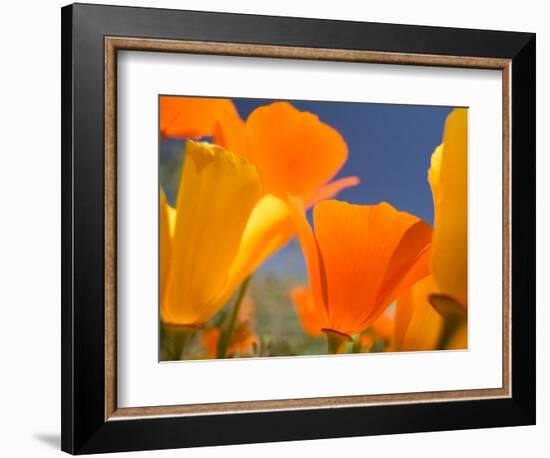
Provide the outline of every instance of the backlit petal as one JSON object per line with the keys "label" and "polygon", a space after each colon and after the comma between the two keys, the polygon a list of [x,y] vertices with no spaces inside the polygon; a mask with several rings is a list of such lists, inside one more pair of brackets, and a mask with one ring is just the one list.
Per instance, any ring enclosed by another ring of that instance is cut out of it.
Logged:
{"label": "backlit petal", "polygon": [[382,304],[387,304],[406,290],[419,280],[429,274],[430,248],[431,244],[432,232],[430,225],[423,221],[418,220],[410,226],[404,234],[394,252],[386,269],[385,275],[378,296],[377,303]]}
{"label": "backlit petal", "polygon": [[171,249],[173,232],[171,232],[170,227],[169,205],[167,202],[164,192],[161,187],[160,192],[159,215],[159,232],[160,266],[160,290],[161,302],[164,297],[167,286],[170,268],[172,259],[171,256]]}
{"label": "backlit petal", "polygon": [[323,308],[316,307],[310,290],[305,287],[296,287],[291,290],[291,297],[302,326],[306,333],[312,336],[318,336],[323,335],[322,329],[329,327],[329,325]]}
{"label": "backlit petal", "polygon": [[[407,213],[398,211],[386,203],[370,206],[353,205],[337,201],[322,201],[314,207],[315,237],[319,247],[326,277],[326,299],[328,316],[332,329],[349,335],[360,332],[371,325],[393,298],[390,293],[381,293],[386,290],[393,291],[391,285],[397,285],[406,271],[400,266],[412,266],[423,248],[423,244],[407,238],[405,244],[401,243],[408,230],[420,220]],[[402,276],[394,276],[391,271],[387,279],[387,269],[390,263],[397,265]],[[394,254],[404,259],[394,260]]]}
{"label": "backlit petal", "polygon": [[340,134],[333,128],[319,120],[317,116],[307,112],[301,112],[286,102],[277,102],[267,106],[262,106],[253,111],[246,122],[248,145],[248,159],[257,166],[263,182],[265,192],[284,197],[289,193],[300,197],[306,201],[323,185],[336,175],[347,159],[347,146]]}
{"label": "backlit petal", "polygon": [[393,330],[393,320],[389,313],[385,312],[380,315],[373,324],[372,328],[375,332],[377,336],[387,341],[390,341],[392,336]]}
{"label": "backlit petal", "polygon": [[247,222],[238,252],[230,270],[227,282],[216,298],[216,302],[226,302],[237,287],[247,277],[265,260],[289,241],[293,234],[294,227],[291,220],[288,206],[284,200],[269,194],[262,197],[254,207]]}
{"label": "backlit petal", "polygon": [[456,109],[448,116],[445,126],[443,144],[437,148],[433,155],[431,168],[428,175],[434,198],[434,230],[432,248],[432,270],[439,292],[451,296],[464,305],[467,304],[467,175],[467,109]]}
{"label": "backlit petal", "polygon": [[236,257],[247,222],[260,194],[260,181],[256,168],[245,159],[213,145],[188,141],[186,149],[185,162],[180,180],[176,210],[177,216],[174,239],[170,295],[169,300],[163,302],[162,315],[165,322],[180,324],[199,324],[209,319],[224,304],[214,300],[227,282],[231,267]]}
{"label": "backlit petal", "polygon": [[170,236],[173,238],[175,233],[176,218],[177,214],[175,209],[168,204],[167,203],[166,208],[168,223],[168,227]]}
{"label": "backlit petal", "polygon": [[213,136],[216,124],[219,120],[239,118],[238,113],[231,100],[227,99],[214,98],[163,96],[160,99],[160,133],[163,138],[169,137],[186,138],[198,138],[208,136]]}
{"label": "backlit petal", "polygon": [[293,223],[296,236],[301,246],[304,255],[307,268],[310,288],[313,300],[317,307],[321,307],[326,310],[326,288],[324,270],[317,243],[310,225],[306,218],[303,203],[300,199],[289,195],[288,198],[288,203]]}
{"label": "backlit petal", "polygon": [[311,207],[321,200],[330,199],[334,197],[341,191],[349,187],[357,186],[360,182],[359,178],[354,176],[350,176],[335,180],[325,185],[320,188],[312,195],[307,199],[307,207]]}
{"label": "backlit petal", "polygon": [[238,116],[223,116],[216,123],[214,131],[214,137],[216,144],[228,150],[248,158],[248,142],[246,126],[245,122]]}
{"label": "backlit petal", "polygon": [[415,284],[397,298],[397,302],[394,323],[394,330],[392,342],[392,350],[397,351],[418,351],[433,350],[437,349],[440,341],[443,329],[444,323],[443,317],[431,306],[428,299],[429,295],[435,291],[436,286],[431,276],[427,276]]}

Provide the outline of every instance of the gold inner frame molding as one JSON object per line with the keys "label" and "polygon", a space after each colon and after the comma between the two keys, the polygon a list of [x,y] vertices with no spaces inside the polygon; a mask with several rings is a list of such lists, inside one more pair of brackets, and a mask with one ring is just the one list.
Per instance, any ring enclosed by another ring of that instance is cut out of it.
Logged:
{"label": "gold inner frame molding", "polygon": [[[105,37],[104,86],[104,157],[105,171],[104,207],[105,225],[104,239],[105,253],[104,279],[105,297],[105,362],[104,409],[106,421],[127,420],[155,416],[180,416],[237,413],[265,411],[349,407],[374,405],[470,400],[511,397],[511,196],[511,60],[504,59],[378,52],[368,51],[204,42],[112,37]],[[275,58],[410,65],[488,69],[500,70],[502,74],[502,121],[503,247],[503,280],[502,301],[503,307],[502,350],[503,384],[501,388],[372,395],[347,396],[219,403],[119,408],[117,404],[117,362],[116,311],[117,181],[116,109],[117,105],[117,54],[118,50]]]}

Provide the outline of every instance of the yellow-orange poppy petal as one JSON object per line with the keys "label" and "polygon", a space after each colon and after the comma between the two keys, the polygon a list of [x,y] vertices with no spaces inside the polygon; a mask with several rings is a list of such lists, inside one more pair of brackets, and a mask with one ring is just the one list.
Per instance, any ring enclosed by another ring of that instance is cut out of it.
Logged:
{"label": "yellow-orange poppy petal", "polygon": [[379,291],[377,302],[383,304],[387,304],[419,280],[429,274],[430,250],[432,234],[432,228],[425,222],[417,219],[404,233],[387,266],[383,281]]}
{"label": "yellow-orange poppy petal", "polygon": [[441,161],[443,150],[443,143],[436,147],[436,148],[432,154],[430,164],[430,168],[428,171],[428,181],[432,190],[432,195],[434,206],[434,210],[438,203],[438,197],[440,201],[441,199],[438,193],[439,177],[440,177]]}
{"label": "yellow-orange poppy petal", "polygon": [[428,175],[434,198],[434,230],[432,248],[432,270],[439,292],[451,296],[463,305],[467,305],[467,109],[454,109],[446,120],[444,132],[443,143],[433,154],[431,168]]}
{"label": "yellow-orange poppy petal", "polygon": [[216,123],[223,119],[228,119],[239,118],[238,113],[231,100],[219,98],[187,97],[165,96],[160,96],[160,129],[161,137],[193,138],[197,138],[214,135]]}
{"label": "yellow-orange poppy petal", "polygon": [[429,265],[430,267],[430,251],[428,246],[425,250],[421,251],[416,261],[404,275],[400,281],[391,289],[389,295],[385,298],[392,298],[387,300],[391,301],[398,297],[411,287],[417,282],[428,276],[430,272]]}
{"label": "yellow-orange poppy petal", "polygon": [[290,218],[289,208],[285,201],[275,196],[269,194],[263,196],[254,207],[247,222],[239,248],[230,270],[226,284],[218,294],[215,300],[219,302],[226,302],[237,287],[263,262],[271,255],[287,243],[293,235],[294,227]]}
{"label": "yellow-orange poppy petal", "polygon": [[305,259],[312,298],[317,307],[326,308],[326,294],[324,282],[325,280],[318,245],[312,230],[306,218],[303,202],[298,198],[288,194],[287,200],[296,236],[301,246]]}
{"label": "yellow-orange poppy petal", "polygon": [[390,341],[392,336],[393,330],[393,318],[387,313],[382,313],[376,320],[373,324],[372,328],[379,337],[387,341]]}
{"label": "yellow-orange poppy petal", "polygon": [[172,260],[172,238],[173,232],[171,232],[169,210],[170,206],[167,202],[164,192],[161,187],[160,192],[159,215],[159,233],[160,267],[159,284],[161,300],[164,296],[167,287],[169,272]]}
{"label": "yellow-orange poppy petal", "polygon": [[253,111],[247,120],[246,125],[248,144],[248,158],[257,166],[261,176],[265,192],[284,197],[289,193],[305,199],[314,194],[316,190],[333,178],[343,165],[347,158],[347,146],[341,135],[333,128],[319,120],[317,116],[307,112],[301,112],[286,102],[277,102],[267,106],[262,106]]}
{"label": "yellow-orange poppy petal", "polygon": [[[370,206],[354,205],[337,201],[322,201],[314,207],[315,238],[318,244],[326,281],[326,300],[328,316],[332,329],[349,335],[360,332],[371,325],[393,298],[386,295],[384,303],[379,300],[381,289],[385,287],[384,282],[388,266],[408,229],[419,221],[416,217],[404,212],[399,212],[387,203]],[[397,252],[408,259],[402,262],[407,265],[412,265],[418,254],[414,249],[401,249]],[[392,281],[396,282],[401,279],[397,278]]]}
{"label": "yellow-orange poppy petal", "polygon": [[176,209],[177,215],[173,246],[173,256],[170,293],[161,310],[163,320],[170,323],[190,325],[203,323],[216,313],[223,304],[215,300],[227,281],[231,267],[236,257],[247,222],[260,194],[260,179],[256,168],[242,157],[210,144],[187,141],[184,167],[181,175]]}
{"label": "yellow-orange poppy petal", "polygon": [[420,351],[433,350],[437,349],[442,335],[444,324],[443,317],[433,308],[429,302],[428,297],[436,288],[433,278],[430,275],[415,284],[401,295],[398,297],[397,302],[394,323],[394,329],[392,341],[392,350],[397,351]]}
{"label": "yellow-orange poppy petal", "polygon": [[310,290],[305,287],[296,287],[291,290],[290,295],[303,328],[306,333],[312,336],[318,336],[323,335],[322,329],[329,327],[324,310],[325,309],[316,307]]}
{"label": "yellow-orange poppy petal", "polygon": [[225,115],[216,122],[213,135],[215,143],[224,148],[248,158],[248,143],[246,125],[244,121],[239,116],[229,115]]}
{"label": "yellow-orange poppy petal", "polygon": [[167,204],[166,208],[167,214],[169,233],[171,237],[173,237],[175,233],[176,217],[177,217],[176,210],[168,204]]}

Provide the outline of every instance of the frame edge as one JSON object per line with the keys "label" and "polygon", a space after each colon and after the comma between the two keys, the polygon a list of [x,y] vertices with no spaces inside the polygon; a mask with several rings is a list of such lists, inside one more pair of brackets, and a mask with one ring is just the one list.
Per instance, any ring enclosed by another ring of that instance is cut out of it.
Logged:
{"label": "frame edge", "polygon": [[512,205],[512,304],[517,304],[512,309],[512,335],[521,336],[521,341],[516,338],[512,346],[512,398],[522,414],[526,425],[536,425],[536,230],[536,48],[536,34],[530,34],[529,38],[512,60],[512,127],[511,131],[512,151],[512,189],[511,193]]}
{"label": "frame edge", "polygon": [[73,173],[73,109],[73,5],[61,7],[61,181],[61,213],[62,217],[61,226],[61,331],[61,450],[70,453],[75,453],[74,440],[74,422],[73,345],[73,262]]}

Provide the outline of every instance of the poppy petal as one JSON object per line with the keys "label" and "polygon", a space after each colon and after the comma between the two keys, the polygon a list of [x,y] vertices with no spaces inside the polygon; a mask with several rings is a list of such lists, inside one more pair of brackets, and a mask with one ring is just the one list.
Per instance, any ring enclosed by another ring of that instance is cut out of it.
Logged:
{"label": "poppy petal", "polygon": [[[360,332],[372,324],[388,304],[392,298],[388,297],[384,303],[379,302],[380,291],[388,286],[383,284],[387,268],[408,229],[419,221],[416,217],[404,212],[400,212],[387,203],[370,206],[355,205],[333,200],[327,200],[315,205],[314,212],[315,236],[318,243],[326,274],[327,308],[328,316],[333,329],[349,335]],[[417,253],[412,250],[403,250],[399,248],[398,256],[416,257]],[[408,257],[404,263],[411,265]],[[397,265],[403,264],[393,261]]]}
{"label": "poppy petal", "polygon": [[294,226],[295,234],[298,239],[302,249],[307,267],[310,289],[313,300],[317,307],[322,307],[326,309],[326,278],[317,242],[310,225],[306,218],[303,203],[299,198],[288,195],[288,204]]}
{"label": "poppy petal", "polygon": [[285,197],[288,192],[305,200],[337,174],[347,159],[347,146],[341,135],[333,128],[319,120],[317,116],[307,112],[301,112],[286,102],[278,102],[257,108],[251,113],[246,123],[248,143],[248,159],[258,167],[263,183],[265,192]]}
{"label": "poppy petal", "polygon": [[289,241],[293,234],[293,226],[290,216],[289,208],[285,201],[275,196],[269,194],[262,197],[254,207],[246,224],[237,255],[229,272],[228,278],[226,283],[215,299],[216,302],[226,302],[237,287],[247,277],[265,260]]}
{"label": "poppy petal", "polygon": [[170,137],[183,138],[199,138],[213,135],[215,128],[217,122],[222,119],[240,118],[237,111],[231,100],[218,98],[186,97],[162,96],[160,99],[160,133],[162,138]]}
{"label": "poppy petal", "polygon": [[[428,254],[431,243],[432,233],[432,228],[425,222],[417,219],[415,223],[410,226],[404,234],[393,254],[387,267],[378,298],[377,302],[386,304],[400,294],[400,292],[407,289],[423,277],[429,274],[429,258]],[[411,270],[416,265],[417,269]]]}
{"label": "poppy petal", "polygon": [[432,165],[428,175],[434,198],[434,230],[432,248],[432,271],[440,292],[453,297],[457,301],[465,305],[467,301],[467,246],[468,242],[467,231],[467,109],[455,109],[447,118],[444,131],[443,144],[437,148],[432,157]]}
{"label": "poppy petal", "polygon": [[181,175],[177,203],[177,216],[174,239],[170,297],[161,310],[163,318],[166,322],[180,324],[199,324],[209,319],[223,304],[214,300],[227,281],[230,269],[236,257],[247,222],[260,194],[260,180],[256,168],[245,159],[213,145],[188,141],[186,146],[185,163]]}
{"label": "poppy petal", "polygon": [[433,308],[429,302],[428,297],[437,288],[432,277],[428,276],[416,283],[401,295],[397,300],[392,348],[395,351],[424,351],[437,349],[443,332],[444,321],[441,315]]}
{"label": "poppy petal", "polygon": [[173,232],[171,231],[170,224],[169,207],[164,192],[161,187],[160,192],[159,215],[159,231],[160,265],[160,274],[159,276],[161,301],[164,296],[167,287],[172,251],[171,249]]}
{"label": "poppy petal", "polygon": [[379,337],[387,341],[390,341],[392,336],[393,330],[393,321],[392,316],[386,312],[380,315],[373,324],[372,328]]}
{"label": "poppy petal", "polygon": [[311,207],[318,202],[322,200],[330,199],[334,197],[341,191],[349,187],[357,186],[360,182],[359,178],[354,176],[346,177],[331,182],[323,186],[318,190],[314,194],[308,198],[307,202],[307,206]]}
{"label": "poppy petal", "polygon": [[318,336],[323,335],[322,329],[330,327],[324,313],[324,309],[316,307],[310,289],[303,287],[296,287],[292,289],[290,294],[302,326],[306,333],[312,336]]}
{"label": "poppy petal", "polygon": [[215,143],[228,150],[248,158],[248,144],[246,126],[245,122],[238,116],[223,116],[216,122],[213,134]]}

